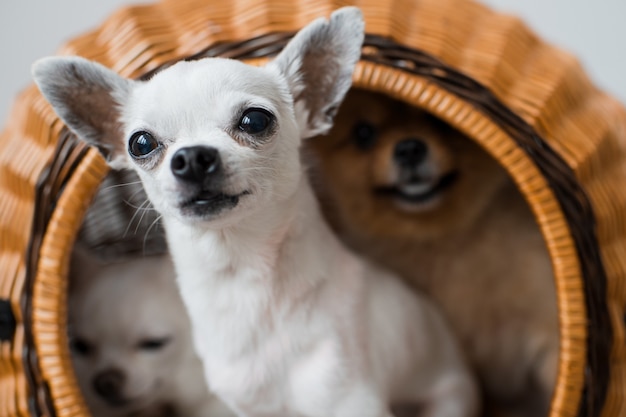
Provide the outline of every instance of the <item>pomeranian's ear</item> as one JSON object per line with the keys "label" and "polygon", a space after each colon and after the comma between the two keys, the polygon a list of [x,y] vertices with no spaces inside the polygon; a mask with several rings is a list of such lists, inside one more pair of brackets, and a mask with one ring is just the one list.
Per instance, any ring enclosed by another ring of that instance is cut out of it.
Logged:
{"label": "pomeranian's ear", "polygon": [[128,167],[125,142],[120,117],[121,108],[127,100],[134,81],[126,79],[100,64],[78,57],[50,57],[41,59],[33,64],[32,73],[35,81],[43,95],[66,125],[81,139],[100,150],[111,166],[118,169]]}
{"label": "pomeranian's ear", "polygon": [[299,127],[304,138],[326,133],[332,126],[334,117],[345,95],[351,86],[354,68],[360,57],[364,36],[364,22],[361,11],[355,7],[344,7],[334,12],[329,19],[319,18],[300,30],[281,52],[267,67],[278,70],[287,81],[294,100]]}

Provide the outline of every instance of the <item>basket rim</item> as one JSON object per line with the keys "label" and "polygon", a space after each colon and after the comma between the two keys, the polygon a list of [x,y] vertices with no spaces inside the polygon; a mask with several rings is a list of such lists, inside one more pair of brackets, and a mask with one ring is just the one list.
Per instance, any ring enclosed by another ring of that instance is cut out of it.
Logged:
{"label": "basket rim", "polygon": [[[540,204],[546,207],[561,206],[559,196],[551,191],[538,164],[533,158],[542,157],[532,145],[533,140],[541,150],[550,148],[537,133],[486,90],[468,98],[459,96],[459,92],[469,84],[473,88],[481,85],[446,66],[434,57],[418,51],[417,65],[411,68],[406,67],[406,53],[416,51],[384,38],[369,36],[370,44],[366,44],[365,53],[355,73],[353,86],[388,94],[409,104],[420,107],[447,121],[476,141],[499,161],[504,152],[515,152],[516,166],[504,166],[515,181],[536,216],[541,217]],[[581,400],[591,402],[579,411],[591,406],[594,411],[591,415],[599,415],[603,401],[582,394],[587,350],[587,328],[578,318],[587,312],[582,284],[601,281],[602,273],[585,281],[579,260],[565,257],[565,265],[575,265],[565,272],[558,270],[565,253],[579,253],[565,215],[538,222],[544,237],[553,229],[559,229],[558,242],[546,242],[552,258],[557,286],[568,291],[557,291],[561,327],[561,356],[557,384],[552,401],[551,416],[574,416]],[[74,174],[67,173],[67,183],[58,188],[59,197],[49,219],[39,233],[43,238],[38,256],[38,266],[32,277],[32,303],[43,315],[29,315],[35,337],[34,352],[50,352],[49,340],[63,341],[64,309],[51,310],[40,297],[49,296],[45,291],[52,279],[62,281],[65,277],[49,276],[59,273],[49,268],[51,256],[63,265],[60,271],[67,271],[69,255],[67,250],[59,252],[59,248],[68,249],[87,210],[87,205],[79,209],[69,196],[78,189],[95,191],[107,171],[104,161],[95,150],[90,150],[77,160]],[[71,366],[63,370],[58,361],[44,360],[39,356],[37,365],[50,389],[54,409],[82,407],[80,398],[69,401],[67,392],[79,392]],[[500,104],[499,111],[505,110],[504,121],[522,122],[531,140],[530,144],[516,145],[513,136],[487,116],[476,110],[473,102],[477,97],[490,99]],[[262,63],[266,56],[279,51],[293,33],[267,34],[247,41],[249,47],[251,42],[263,50],[262,54],[240,56],[245,62]],[[392,48],[391,56],[367,55],[367,46],[377,49]],[[68,348],[60,343],[60,361],[70,360]],[[529,185],[534,180],[532,193],[541,196],[541,201],[529,201]],[[219,47],[220,54],[226,54],[234,49],[225,49],[225,42],[211,47]],[[519,170],[523,167],[533,167],[536,171],[532,176]],[[50,331],[51,314],[61,324]],[[447,74],[453,74],[451,85],[444,87]],[[72,227],[64,230],[49,225],[57,223]],[[554,153],[547,163],[563,159]],[[239,52],[243,42],[231,42]],[[444,103],[455,102],[453,113]],[[568,314],[574,314],[573,320],[564,323]],[[259,40],[266,41],[273,36],[270,47]],[[575,182],[575,177],[567,165],[563,164]],[[473,127],[477,124],[483,127],[479,133]],[[183,59],[199,58],[204,53]],[[89,173],[77,177],[76,172]],[[68,134],[68,141],[77,140]],[[536,181],[543,182],[537,189]],[[42,209],[40,199],[36,205]],[[591,208],[588,202],[585,207]]]}

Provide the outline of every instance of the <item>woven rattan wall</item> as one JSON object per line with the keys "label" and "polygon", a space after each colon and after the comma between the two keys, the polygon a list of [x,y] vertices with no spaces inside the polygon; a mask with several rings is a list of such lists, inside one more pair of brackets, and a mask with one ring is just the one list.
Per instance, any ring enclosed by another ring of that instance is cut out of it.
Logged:
{"label": "woven rattan wall", "polygon": [[[364,11],[369,36],[354,77],[355,86],[382,92],[433,113],[451,123],[481,145],[509,171],[532,208],[551,254],[558,295],[561,347],[559,374],[550,416],[626,416],[626,342],[624,334],[624,309],[626,305],[626,112],[620,104],[594,87],[573,57],[540,41],[518,19],[501,15],[469,0],[367,0],[357,3]],[[71,136],[33,86],[18,97],[0,142],[0,298],[8,300],[5,311],[0,311],[0,415],[12,416],[41,415],[82,416],[87,414],[71,369],[66,337],[66,280],[69,252],[87,208],[108,169],[96,151],[87,149]],[[75,54],[99,61],[126,76],[141,77],[167,63],[184,58],[219,55],[257,61],[278,52],[290,34],[317,16],[353,2],[325,0],[268,0],[262,1],[164,0],[158,4],[121,9],[96,30],[71,41],[61,49],[61,54]]]}

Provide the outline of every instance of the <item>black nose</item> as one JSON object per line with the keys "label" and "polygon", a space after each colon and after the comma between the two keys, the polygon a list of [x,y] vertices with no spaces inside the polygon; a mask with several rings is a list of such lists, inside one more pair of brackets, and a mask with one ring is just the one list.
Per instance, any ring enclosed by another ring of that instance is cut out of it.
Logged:
{"label": "black nose", "polygon": [[171,162],[171,169],[173,174],[179,179],[190,182],[202,182],[208,177],[217,173],[220,167],[220,159],[217,149],[203,146],[196,146],[179,149],[173,156]]}
{"label": "black nose", "polygon": [[428,153],[428,145],[423,141],[416,138],[408,138],[410,139],[405,139],[396,144],[393,157],[397,163],[403,166],[413,166],[422,162],[426,157]]}
{"label": "black nose", "polygon": [[122,393],[126,378],[123,372],[117,369],[110,369],[103,371],[96,375],[93,380],[93,388],[97,394],[110,403],[115,403],[120,402],[123,397]]}

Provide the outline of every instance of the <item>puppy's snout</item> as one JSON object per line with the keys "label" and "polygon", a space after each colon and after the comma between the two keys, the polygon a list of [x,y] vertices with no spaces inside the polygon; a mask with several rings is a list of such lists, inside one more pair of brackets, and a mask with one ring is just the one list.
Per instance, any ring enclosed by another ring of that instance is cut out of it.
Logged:
{"label": "puppy's snout", "polygon": [[197,183],[202,182],[208,177],[214,175],[219,172],[221,164],[218,150],[214,148],[201,146],[195,146],[179,149],[173,156],[171,162],[171,171],[176,177],[184,181]]}
{"label": "puppy's snout", "polygon": [[119,403],[123,398],[122,393],[126,378],[124,373],[117,369],[109,369],[104,371],[103,371],[96,375],[93,380],[93,388],[96,393],[109,403]]}
{"label": "puppy's snout", "polygon": [[397,143],[394,150],[394,160],[400,165],[406,167],[414,166],[424,161],[428,153],[428,145],[423,140],[416,138],[408,138]]}

